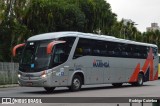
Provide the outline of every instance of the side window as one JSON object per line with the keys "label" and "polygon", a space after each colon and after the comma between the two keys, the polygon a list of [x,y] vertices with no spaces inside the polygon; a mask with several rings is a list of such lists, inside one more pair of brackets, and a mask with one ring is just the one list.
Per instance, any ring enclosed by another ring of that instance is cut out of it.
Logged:
{"label": "side window", "polygon": [[128,51],[129,47],[128,49],[128,44],[122,43],[120,49],[121,47],[121,57],[128,58],[129,56],[129,52],[131,51]]}
{"label": "side window", "polygon": [[106,46],[105,41],[95,40],[93,40],[92,45],[93,45],[92,48],[93,52],[92,53],[93,56],[106,56],[107,54],[107,48],[106,50],[107,44]]}
{"label": "side window", "polygon": [[139,45],[132,45],[132,50],[133,52],[132,53],[133,57],[131,58],[137,58],[146,59],[147,57],[148,51],[148,47]]}
{"label": "side window", "polygon": [[141,46],[140,49],[141,49],[140,54],[141,54],[141,58],[146,59],[147,57],[148,51],[146,46]]}
{"label": "side window", "polygon": [[133,57],[135,58],[139,58],[140,56],[139,50],[140,52],[138,45],[133,45]]}
{"label": "side window", "polygon": [[61,37],[63,38],[59,38],[58,40],[62,40],[66,41],[65,45],[64,46],[65,54],[69,56],[71,49],[76,38],[74,37]]}
{"label": "side window", "polygon": [[[100,56],[111,57],[115,57],[132,58],[137,58],[146,59],[148,55],[149,47],[145,46],[131,44],[115,42],[107,41],[98,40],[88,39],[80,38],[75,51],[74,56],[73,58],[77,58],[83,56]],[[158,55],[157,54],[157,48],[153,48],[152,47],[154,56]]]}
{"label": "side window", "polygon": [[55,46],[54,58],[53,62],[54,60],[54,63],[60,64],[66,61],[68,57],[68,55],[66,55],[65,48],[65,44],[59,44]]}
{"label": "side window", "polygon": [[129,58],[133,58],[133,46],[130,44],[129,44],[125,46],[125,50],[127,54],[128,59]]}
{"label": "side window", "polygon": [[63,40],[67,42],[64,43],[55,45],[53,50],[53,54],[52,59],[51,67],[54,67],[59,65],[67,61],[68,58],[72,47],[75,40],[75,37],[64,37],[57,39],[59,40]]}
{"label": "side window", "polygon": [[116,42],[114,44],[115,47],[113,49],[114,53],[114,57],[121,57],[121,44]]}
{"label": "side window", "polygon": [[108,49],[107,41],[99,41],[101,42],[97,42],[99,43],[100,55],[101,56],[108,56],[108,54],[107,47]]}
{"label": "side window", "polygon": [[128,44],[123,43],[113,42],[109,43],[111,44],[109,49],[108,50],[110,55],[108,56],[118,57],[122,57],[127,58],[128,57],[128,53],[126,49],[127,45]]}
{"label": "side window", "polygon": [[92,53],[92,49],[90,48],[94,45],[91,46],[91,40],[83,38],[80,38],[77,45],[73,58],[73,59],[77,59],[76,58],[88,55],[91,55]]}
{"label": "side window", "polygon": [[108,55],[106,56],[113,57],[115,53],[114,54],[114,50],[116,46],[115,42],[107,42],[107,49]]}

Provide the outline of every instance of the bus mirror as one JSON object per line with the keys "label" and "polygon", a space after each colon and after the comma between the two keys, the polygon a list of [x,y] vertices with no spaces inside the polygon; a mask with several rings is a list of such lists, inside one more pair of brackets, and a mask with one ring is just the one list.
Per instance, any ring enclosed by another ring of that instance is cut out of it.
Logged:
{"label": "bus mirror", "polygon": [[12,55],[15,57],[16,56],[16,52],[18,48],[25,46],[25,43],[21,43],[23,44],[19,44],[14,47],[12,51]]}
{"label": "bus mirror", "polygon": [[65,43],[67,41],[54,41],[50,42],[47,46],[47,54],[51,54],[52,50],[52,49],[54,46],[54,45],[62,43]]}

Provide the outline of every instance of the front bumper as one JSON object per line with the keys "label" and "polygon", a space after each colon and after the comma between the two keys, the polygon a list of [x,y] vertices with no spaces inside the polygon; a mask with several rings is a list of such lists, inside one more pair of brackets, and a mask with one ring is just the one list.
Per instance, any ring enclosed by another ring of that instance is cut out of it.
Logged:
{"label": "front bumper", "polygon": [[51,85],[47,80],[47,79],[42,78],[44,79],[41,78],[37,80],[25,80],[21,78],[18,79],[18,83],[20,86],[33,87],[51,87]]}

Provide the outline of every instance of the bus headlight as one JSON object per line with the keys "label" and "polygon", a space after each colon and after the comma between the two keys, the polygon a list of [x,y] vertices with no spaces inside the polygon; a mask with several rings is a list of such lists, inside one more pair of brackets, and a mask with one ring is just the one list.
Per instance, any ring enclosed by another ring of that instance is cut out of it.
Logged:
{"label": "bus headlight", "polygon": [[40,76],[43,78],[46,78],[46,74]]}
{"label": "bus headlight", "polygon": [[42,78],[46,78],[46,71],[43,71],[41,75]]}
{"label": "bus headlight", "polygon": [[46,70],[41,73],[41,78],[46,78],[47,76],[51,76],[50,75],[55,73],[56,71],[51,72],[50,70]]}
{"label": "bus headlight", "polygon": [[22,75],[18,74],[18,78],[22,77],[20,76]]}

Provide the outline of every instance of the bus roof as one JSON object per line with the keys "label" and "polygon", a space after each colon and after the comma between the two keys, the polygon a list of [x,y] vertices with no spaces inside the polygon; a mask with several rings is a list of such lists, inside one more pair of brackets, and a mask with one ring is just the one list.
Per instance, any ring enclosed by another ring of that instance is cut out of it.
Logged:
{"label": "bus roof", "polygon": [[122,39],[111,36],[106,35],[102,35],[87,33],[77,32],[68,31],[64,32],[57,32],[47,33],[36,35],[31,37],[26,41],[36,41],[41,40],[54,39],[62,37],[68,37],[66,36],[70,37],[68,36],[77,37],[83,38],[94,39],[99,40],[110,41],[123,43],[132,44],[139,45],[148,46],[157,47],[156,45],[147,43],[137,42],[135,41]]}

